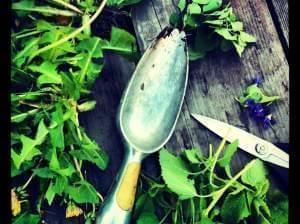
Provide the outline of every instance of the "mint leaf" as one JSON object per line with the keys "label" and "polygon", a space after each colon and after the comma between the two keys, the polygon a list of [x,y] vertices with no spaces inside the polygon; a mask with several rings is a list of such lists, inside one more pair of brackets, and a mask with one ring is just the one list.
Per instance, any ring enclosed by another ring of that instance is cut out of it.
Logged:
{"label": "mint leaf", "polygon": [[184,163],[180,158],[175,156],[170,153],[165,149],[162,149],[159,154],[159,160],[162,171],[162,176],[169,189],[178,195],[180,199],[184,199],[191,198],[197,195],[196,188],[195,190],[194,184],[194,180],[188,179],[189,171]]}
{"label": "mint leaf", "polygon": [[217,33],[223,37],[227,40],[232,40],[230,41],[237,40],[237,36],[235,34],[229,33],[231,32],[227,29],[225,28],[216,28],[215,31]]}

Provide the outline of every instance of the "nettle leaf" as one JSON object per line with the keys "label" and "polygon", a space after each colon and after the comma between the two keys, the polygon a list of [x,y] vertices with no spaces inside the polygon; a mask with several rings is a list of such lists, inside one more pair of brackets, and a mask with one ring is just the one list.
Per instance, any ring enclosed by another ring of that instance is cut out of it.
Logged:
{"label": "nettle leaf", "polygon": [[28,161],[32,160],[35,156],[42,154],[41,151],[36,148],[37,142],[34,140],[30,138],[23,135],[21,135],[20,138],[22,145],[21,153],[19,154],[17,154],[13,149],[12,152],[12,159],[17,169],[20,169],[20,167],[24,161]]}
{"label": "nettle leaf", "polygon": [[111,37],[109,43],[103,46],[102,45],[102,49],[107,50],[111,50],[116,52],[120,54],[130,55],[131,54],[136,53],[137,49],[136,45],[136,41],[133,35],[128,32],[124,30],[113,26],[111,32]]}
{"label": "nettle leaf", "polygon": [[56,69],[57,67],[57,65],[53,64],[48,61],[44,61],[41,65],[32,65],[28,66],[29,69],[33,71],[42,74],[38,77],[37,81],[37,85],[39,86],[43,84],[61,84],[62,82],[61,77],[58,73]]}
{"label": "nettle leaf", "polygon": [[228,194],[225,199],[222,205],[221,209],[221,213],[222,221],[227,224],[235,224],[248,217],[251,213],[251,212],[248,207],[246,195],[243,191],[237,194]]}
{"label": "nettle leaf", "polygon": [[265,181],[266,179],[267,172],[264,166],[262,161],[258,159],[257,158],[254,164],[253,164],[251,168],[246,171],[246,172],[242,174],[241,179],[245,184],[248,184],[257,188],[258,188],[258,184],[259,185]]}
{"label": "nettle leaf", "polygon": [[76,184],[76,186],[67,186],[64,191],[64,192],[70,196],[70,198],[74,200],[75,202],[80,204],[85,203],[99,203],[99,198],[98,198],[96,189],[90,184],[86,181],[83,181],[83,180]]}
{"label": "nettle leaf", "polygon": [[197,195],[197,193],[194,184],[194,180],[188,178],[189,172],[184,162],[184,161],[168,152],[165,148],[160,151],[159,158],[160,164],[162,171],[162,176],[169,189],[178,195],[180,199],[184,199],[191,198]]}

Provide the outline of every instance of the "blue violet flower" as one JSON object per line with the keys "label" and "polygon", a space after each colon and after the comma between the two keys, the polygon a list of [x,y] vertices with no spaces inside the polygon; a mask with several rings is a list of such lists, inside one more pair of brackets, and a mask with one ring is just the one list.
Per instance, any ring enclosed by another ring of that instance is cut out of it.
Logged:
{"label": "blue violet flower", "polygon": [[251,117],[261,123],[264,129],[266,129],[275,124],[276,122],[272,116],[270,106],[270,104],[276,100],[280,99],[280,97],[278,96],[268,96],[264,94],[262,90],[259,86],[262,82],[263,80],[262,76],[256,76],[251,85],[247,87],[245,91],[244,92],[243,96],[241,96],[237,99],[242,106],[249,109]]}

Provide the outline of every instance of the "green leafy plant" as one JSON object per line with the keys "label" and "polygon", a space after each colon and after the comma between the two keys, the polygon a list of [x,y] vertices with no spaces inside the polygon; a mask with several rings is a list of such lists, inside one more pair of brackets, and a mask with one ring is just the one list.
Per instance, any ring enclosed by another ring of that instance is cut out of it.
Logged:
{"label": "green leafy plant", "polygon": [[[229,144],[225,144],[224,138],[215,151],[215,154],[211,144],[209,150],[209,155],[206,157],[201,154],[201,150],[197,149],[189,149],[183,150],[177,157],[164,148],[159,153],[159,161],[161,168],[161,177],[153,178],[143,175],[142,182],[144,187],[139,189],[139,194],[134,211],[134,217],[137,223],[145,223],[149,224],[160,223],[198,223],[203,224],[224,223],[228,224],[245,223],[283,223],[287,222],[287,198],[280,193],[274,192],[278,199],[277,206],[272,205],[272,200],[277,200],[273,197],[269,205],[267,195],[270,185],[267,175],[267,171],[264,166],[262,161],[255,159],[246,164],[244,168],[234,174],[231,169],[231,161],[237,149],[238,144],[237,140]],[[280,211],[284,215],[278,219],[274,219],[273,215],[276,211]]]}
{"label": "green leafy plant", "polygon": [[[66,217],[73,217],[83,214],[87,220],[91,221],[95,216],[95,207],[103,201],[103,197],[87,179],[85,167],[88,163],[93,164],[101,170],[106,169],[109,160],[107,155],[96,142],[91,139],[80,125],[78,117],[80,112],[88,111],[94,108],[96,101],[92,99],[91,88],[95,80],[101,73],[104,63],[104,52],[111,51],[127,56],[137,53],[135,38],[125,30],[112,26],[110,39],[106,39],[93,35],[91,31],[91,24],[104,8],[106,1],[99,2],[91,0],[73,2],[57,0],[46,1],[22,0],[12,2],[15,25],[12,29],[11,50],[12,71],[11,76],[12,85],[11,100],[11,124],[12,128],[11,139],[11,149],[12,203],[13,223],[39,223],[42,217],[42,211],[45,204],[61,203],[66,206]],[[30,203],[28,199],[37,193],[37,199]],[[28,189],[33,183],[37,184],[34,192]],[[125,0],[113,4],[124,4]]]}
{"label": "green leafy plant", "polygon": [[219,49],[223,51],[227,51],[234,47],[237,53],[241,56],[246,46],[250,43],[255,43],[256,38],[244,31],[244,26],[242,22],[238,20],[229,4],[226,5],[222,3],[222,0],[194,0],[190,1],[184,0],[180,0],[178,3],[179,12],[172,14],[170,18],[171,24],[182,28],[187,32],[190,60],[196,60],[204,57],[207,53],[216,49]]}

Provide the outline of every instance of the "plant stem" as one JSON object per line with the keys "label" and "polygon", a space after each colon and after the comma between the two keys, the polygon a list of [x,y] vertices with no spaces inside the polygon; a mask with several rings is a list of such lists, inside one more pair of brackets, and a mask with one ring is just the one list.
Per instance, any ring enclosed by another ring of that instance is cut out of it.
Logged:
{"label": "plant stem", "polygon": [[[80,165],[79,164],[77,158],[76,159],[73,155],[72,158],[73,156],[73,160],[75,164],[76,169],[79,173],[81,179],[84,180],[83,174],[82,174]],[[74,146],[72,145],[70,145],[71,151],[74,151]]]}
{"label": "plant stem", "polygon": [[15,36],[16,39],[20,39],[26,37],[37,34],[44,32],[45,31],[32,31],[30,32],[29,32]]}
{"label": "plant stem", "polygon": [[59,4],[63,5],[63,6],[72,10],[78,13],[83,14],[83,12],[79,9],[73,5],[61,0],[50,0],[52,1]]}
{"label": "plant stem", "polygon": [[23,185],[21,189],[23,190],[26,189],[26,188],[29,184],[35,175],[33,172],[31,175],[24,185]]}
{"label": "plant stem", "polygon": [[94,15],[84,24],[82,26],[71,33],[63,38],[53,43],[42,48],[38,50],[33,54],[29,57],[29,62],[36,56],[40,54],[41,53],[58,46],[73,38],[85,29],[99,16],[103,9],[106,4],[107,0],[103,0]]}
{"label": "plant stem", "polygon": [[160,224],[164,223],[165,219],[167,218],[170,213],[172,209],[169,209],[165,215],[160,221],[158,224]]}
{"label": "plant stem", "polygon": [[41,7],[35,6],[34,8],[30,7],[22,7],[14,6],[14,3],[12,6],[12,9],[17,10],[27,11],[34,12],[44,13],[48,14],[64,16],[72,17],[78,15],[75,13],[67,10],[63,10],[47,6],[43,7]]}
{"label": "plant stem", "polygon": [[241,175],[247,171],[253,166],[256,161],[256,159],[255,159],[251,161],[237,174],[221,189],[216,192],[219,193],[215,196],[213,200],[209,205],[205,211],[204,215],[207,217],[210,211],[215,205],[227,189],[238,179]]}
{"label": "plant stem", "polygon": [[217,186],[213,184],[213,172],[219,156],[222,150],[223,149],[226,142],[226,139],[230,131],[230,129],[229,129],[225,136],[222,140],[218,147],[214,156],[215,157],[214,159],[210,173],[209,181],[212,186]]}
{"label": "plant stem", "polygon": [[103,203],[104,199],[102,195],[98,192],[97,193],[98,197],[100,198]]}

